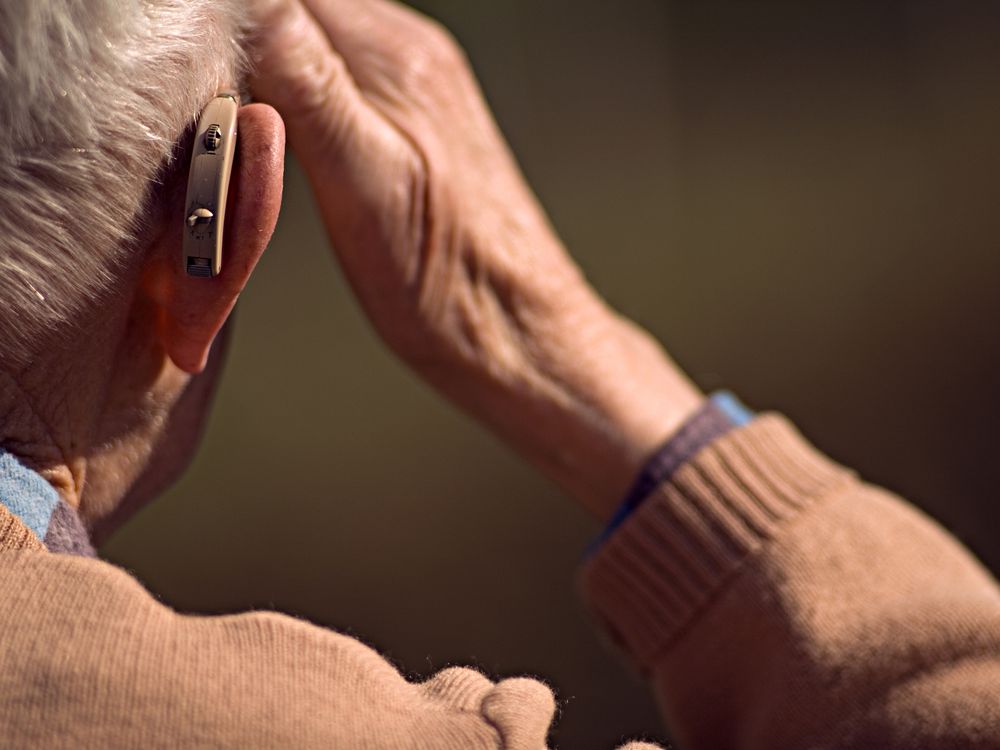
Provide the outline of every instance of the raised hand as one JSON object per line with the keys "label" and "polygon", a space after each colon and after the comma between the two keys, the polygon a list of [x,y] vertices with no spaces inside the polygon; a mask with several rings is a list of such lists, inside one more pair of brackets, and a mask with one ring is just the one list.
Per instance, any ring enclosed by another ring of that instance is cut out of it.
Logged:
{"label": "raised hand", "polygon": [[490,424],[600,516],[607,516],[646,455],[696,407],[700,397],[645,332],[611,312],[593,291],[565,251],[519,171],[488,110],[459,46],[442,26],[389,0],[260,0],[256,5],[260,32],[255,47],[254,95],[276,107],[285,120],[290,142],[308,176],[334,248],[346,274],[376,329],[400,356],[453,400]]}

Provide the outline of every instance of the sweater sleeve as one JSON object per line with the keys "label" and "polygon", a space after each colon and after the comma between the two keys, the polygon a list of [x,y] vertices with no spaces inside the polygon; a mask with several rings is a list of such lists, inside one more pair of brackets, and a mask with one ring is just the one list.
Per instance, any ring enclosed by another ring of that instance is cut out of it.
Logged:
{"label": "sweater sleeve", "polygon": [[897,496],[868,485],[812,449],[784,418],[769,414],[707,446],[639,507],[581,570],[581,585],[586,601],[612,637],[653,684],[671,729],[682,748],[979,748],[1000,748],[1000,591],[991,575],[944,530]]}

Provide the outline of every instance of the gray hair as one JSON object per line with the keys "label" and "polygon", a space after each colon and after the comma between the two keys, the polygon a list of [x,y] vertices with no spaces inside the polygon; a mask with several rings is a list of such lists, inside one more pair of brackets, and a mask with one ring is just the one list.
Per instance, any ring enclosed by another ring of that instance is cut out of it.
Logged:
{"label": "gray hair", "polygon": [[214,92],[238,82],[241,69],[242,3],[232,0],[1,0],[0,5],[0,362],[10,364],[31,350],[42,331],[66,325],[85,304],[91,304],[115,277],[123,253],[135,236],[154,181],[173,156],[175,144]]}

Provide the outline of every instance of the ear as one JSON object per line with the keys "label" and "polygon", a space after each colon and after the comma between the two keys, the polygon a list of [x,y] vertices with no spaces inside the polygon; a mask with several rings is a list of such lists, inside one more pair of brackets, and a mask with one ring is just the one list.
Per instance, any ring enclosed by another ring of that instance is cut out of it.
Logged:
{"label": "ear", "polygon": [[158,315],[157,328],[163,349],[177,367],[191,375],[204,370],[213,341],[227,319],[272,236],[280,209],[284,164],[284,126],[275,109],[263,104],[252,104],[239,109],[237,151],[227,201],[222,270],[218,276],[206,279],[187,276],[181,260],[183,208],[176,212],[177,231],[171,226],[164,235],[165,241],[153,249],[146,265],[143,287],[156,304]]}

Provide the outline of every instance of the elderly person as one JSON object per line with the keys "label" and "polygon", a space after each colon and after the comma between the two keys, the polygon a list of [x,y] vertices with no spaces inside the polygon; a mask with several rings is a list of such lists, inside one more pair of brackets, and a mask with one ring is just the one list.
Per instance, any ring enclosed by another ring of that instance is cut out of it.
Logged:
{"label": "elderly person", "polygon": [[[9,0],[0,6],[0,715],[0,735],[9,747],[197,747],[543,748],[555,704],[543,682],[523,678],[493,682],[475,671],[455,667],[415,685],[359,641],[272,612],[218,618],[182,616],[159,603],[124,571],[96,559],[92,545],[174,480],[193,454],[224,353],[224,325],[274,229],[280,203],[285,129],[308,174],[340,264],[377,331],[398,355],[449,398],[493,428],[609,527],[580,572],[581,589],[599,622],[656,689],[670,727],[683,748],[1000,747],[1000,593],[994,580],[956,541],[902,500],[866,484],[813,450],[780,415],[752,416],[730,397],[701,395],[647,334],[608,308],[576,269],[517,170],[456,44],[434,24],[387,0],[271,0],[248,9],[234,0]],[[198,112],[220,89],[247,87],[260,103],[243,106],[222,274],[210,280],[187,277],[180,263],[188,141]]]}

